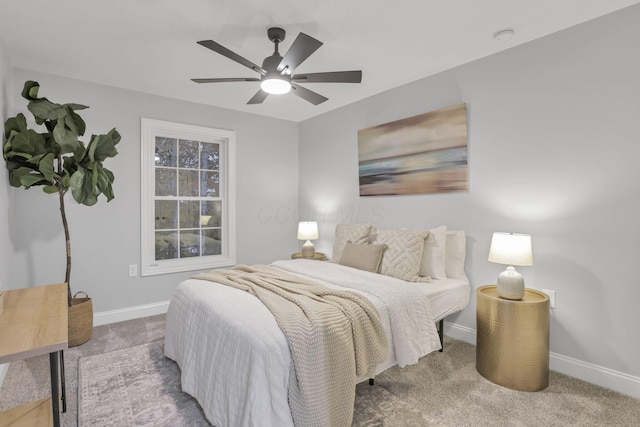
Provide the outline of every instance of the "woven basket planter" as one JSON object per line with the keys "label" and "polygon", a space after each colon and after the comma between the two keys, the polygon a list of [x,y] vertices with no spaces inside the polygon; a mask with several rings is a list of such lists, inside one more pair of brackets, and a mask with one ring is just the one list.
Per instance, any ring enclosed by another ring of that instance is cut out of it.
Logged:
{"label": "woven basket planter", "polygon": [[[76,293],[72,299],[72,306],[68,308],[68,347],[74,347],[80,345],[86,342],[92,337],[93,327],[93,311],[92,302],[86,293],[81,291]],[[78,294],[84,294],[84,297],[79,297]]]}

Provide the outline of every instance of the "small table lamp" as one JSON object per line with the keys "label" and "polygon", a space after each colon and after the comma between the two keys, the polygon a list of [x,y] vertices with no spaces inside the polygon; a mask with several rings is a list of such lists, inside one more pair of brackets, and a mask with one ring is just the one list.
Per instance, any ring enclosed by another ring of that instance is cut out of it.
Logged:
{"label": "small table lamp", "polygon": [[498,297],[513,300],[519,300],[524,296],[525,290],[524,280],[521,274],[514,269],[513,265],[522,266],[533,266],[532,253],[531,236],[525,234],[505,233],[495,232],[492,238],[488,260],[490,262],[509,265],[498,277],[497,286]]}
{"label": "small table lamp", "polygon": [[313,221],[308,221],[304,222],[299,222],[298,228],[297,239],[300,240],[306,240],[302,247],[302,251],[301,251],[303,258],[314,258],[315,254],[315,249],[313,244],[310,240],[318,239],[319,237],[318,231],[317,222]]}

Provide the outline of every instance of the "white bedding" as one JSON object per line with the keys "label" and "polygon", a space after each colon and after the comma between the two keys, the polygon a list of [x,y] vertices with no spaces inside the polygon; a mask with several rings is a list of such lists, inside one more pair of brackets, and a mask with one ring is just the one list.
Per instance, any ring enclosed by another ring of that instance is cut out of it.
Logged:
{"label": "white bedding", "polygon": [[[249,427],[254,426],[294,426],[288,404],[288,380],[292,363],[285,337],[268,309],[255,297],[239,290],[207,281],[190,279],[178,286],[169,306],[166,322],[165,355],[177,362],[181,369],[182,389],[197,399],[210,422],[217,426]],[[461,310],[468,304],[469,284],[465,280],[448,279],[416,284],[331,263],[299,259],[275,262],[271,265],[291,272],[311,277],[330,287],[348,287],[367,296],[378,310],[383,325],[390,339],[390,359],[378,366],[377,373],[397,364],[401,366],[416,363],[418,358],[440,348],[435,322],[450,314]],[[396,289],[403,292],[387,292]]]}

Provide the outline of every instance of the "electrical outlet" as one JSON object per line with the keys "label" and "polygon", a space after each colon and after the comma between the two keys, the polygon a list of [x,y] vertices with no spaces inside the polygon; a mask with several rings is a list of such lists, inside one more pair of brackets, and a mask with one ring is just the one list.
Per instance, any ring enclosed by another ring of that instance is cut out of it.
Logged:
{"label": "electrical outlet", "polygon": [[130,277],[134,277],[138,275],[138,268],[137,264],[133,264],[129,265],[129,275]]}
{"label": "electrical outlet", "polygon": [[550,302],[550,307],[551,309],[555,309],[556,307],[556,291],[554,290],[542,289],[542,293],[543,292],[549,296]]}

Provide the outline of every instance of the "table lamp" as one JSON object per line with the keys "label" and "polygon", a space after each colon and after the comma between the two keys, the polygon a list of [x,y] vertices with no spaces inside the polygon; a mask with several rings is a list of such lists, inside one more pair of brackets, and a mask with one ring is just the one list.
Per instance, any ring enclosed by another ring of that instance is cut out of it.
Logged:
{"label": "table lamp", "polygon": [[488,261],[509,266],[498,276],[497,287],[497,292],[499,297],[512,300],[519,300],[524,296],[525,290],[525,286],[523,277],[513,266],[533,266],[532,253],[531,236],[526,234],[522,234],[495,232],[492,238]]}
{"label": "table lamp", "polygon": [[300,240],[305,240],[307,241],[303,244],[301,253],[303,258],[314,258],[315,254],[315,249],[313,244],[310,240],[318,239],[319,237],[318,231],[317,222],[313,221],[307,221],[303,222],[299,222],[298,228],[297,239]]}

